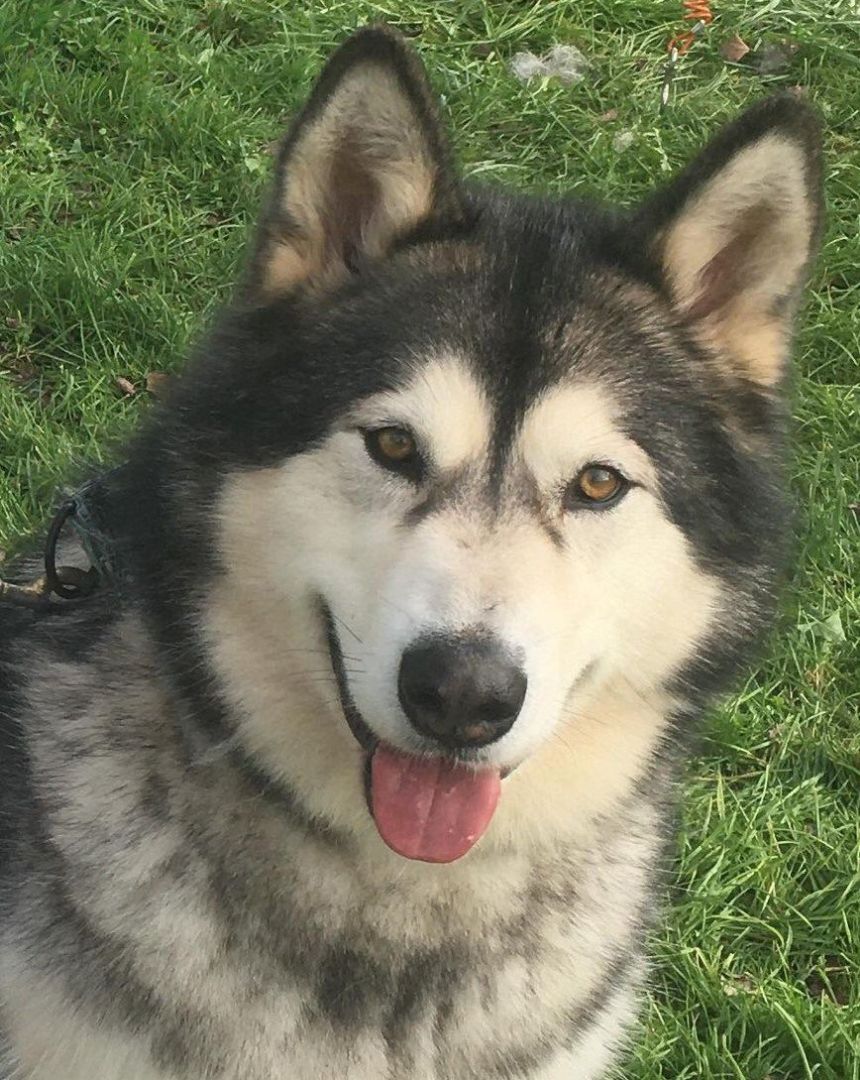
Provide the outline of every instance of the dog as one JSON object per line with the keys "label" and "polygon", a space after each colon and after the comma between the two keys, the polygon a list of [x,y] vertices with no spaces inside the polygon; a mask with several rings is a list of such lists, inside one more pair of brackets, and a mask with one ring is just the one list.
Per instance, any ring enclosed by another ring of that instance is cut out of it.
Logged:
{"label": "dog", "polygon": [[627,1045],[648,974],[645,945],[672,839],[679,775],[703,713],[747,665],[770,622],[787,549],[786,424],[791,327],[821,228],[819,124],[809,107],[788,96],[761,101],[715,137],[689,167],[634,211],[484,190],[458,179],[427,77],[415,54],[393,30],[370,26],[349,37],[328,63],[278,152],[274,182],[234,297],[168,395],[129,444],[116,471],[96,479],[99,529],[112,566],[89,597],[0,609],[1,825],[0,1032],[6,1080],[483,1080],[603,1078]]}

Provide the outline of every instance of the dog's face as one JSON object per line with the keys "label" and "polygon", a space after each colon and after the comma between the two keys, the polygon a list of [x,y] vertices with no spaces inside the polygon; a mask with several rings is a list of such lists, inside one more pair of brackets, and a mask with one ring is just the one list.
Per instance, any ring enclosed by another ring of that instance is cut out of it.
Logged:
{"label": "dog's face", "polygon": [[[366,31],[353,38],[331,62],[284,145],[247,285],[249,306],[228,316],[202,374],[218,386],[195,406],[193,381],[181,414],[197,413],[200,456],[219,461],[208,528],[217,557],[206,602],[194,601],[210,667],[248,751],[267,772],[291,785],[311,812],[366,834],[365,778],[377,827],[388,844],[407,857],[446,862],[465,853],[488,825],[504,780],[494,836],[502,844],[598,813],[645,767],[674,715],[696,708],[735,671],[763,621],[782,533],[780,403],[794,305],[818,231],[818,172],[815,127],[804,108],[783,100],[764,104],[722,134],[675,184],[626,219],[575,203],[492,197],[462,191],[452,175],[425,78],[405,46],[385,31]],[[195,486],[190,465],[181,491]]]}

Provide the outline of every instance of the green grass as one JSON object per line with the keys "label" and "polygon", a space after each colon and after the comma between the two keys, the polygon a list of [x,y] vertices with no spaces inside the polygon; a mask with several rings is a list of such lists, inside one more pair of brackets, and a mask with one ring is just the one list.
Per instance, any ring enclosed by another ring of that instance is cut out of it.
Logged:
{"label": "green grass", "polygon": [[[860,501],[860,319],[860,14],[852,0],[762,0],[713,4],[720,21],[682,64],[674,106],[662,119],[656,109],[664,42],[679,20],[677,0],[389,1],[385,3],[141,0],[119,5],[88,0],[10,0],[0,7],[0,547],[9,547],[44,514],[54,486],[73,461],[99,455],[148,408],[146,393],[123,399],[113,385],[118,375],[140,384],[147,372],[170,370],[230,284],[269,165],[268,145],[300,100],[325,53],[352,27],[381,16],[413,33],[451,116],[459,155],[469,174],[537,191],[572,189],[630,203],[684,161],[714,126],[775,84],[803,85],[827,122],[829,229],[798,345],[796,496],[804,510],[789,600],[766,661],[739,695],[713,719],[706,748],[691,767],[671,919],[654,941],[655,982],[640,1041],[623,1073],[628,1079],[857,1080],[860,1076],[860,662],[858,651],[860,520],[849,504]],[[570,88],[546,81],[521,86],[506,65],[521,47],[539,51],[555,41],[576,43],[593,62],[588,80]],[[751,45],[788,36],[799,45],[788,70],[767,79],[720,60],[718,41],[736,31]],[[618,132],[633,132],[628,149],[615,148]]]}

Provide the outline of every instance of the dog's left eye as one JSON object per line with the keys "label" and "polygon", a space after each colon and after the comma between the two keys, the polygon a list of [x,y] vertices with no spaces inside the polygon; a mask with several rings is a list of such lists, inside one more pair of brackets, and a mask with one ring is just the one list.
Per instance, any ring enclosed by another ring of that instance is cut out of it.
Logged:
{"label": "dog's left eye", "polygon": [[591,464],[582,469],[566,490],[564,498],[565,509],[575,509],[580,507],[599,508],[606,508],[617,503],[629,489],[629,482],[619,471],[609,466],[600,464]]}
{"label": "dog's left eye", "polygon": [[364,439],[367,450],[372,459],[383,468],[415,477],[421,472],[422,462],[415,437],[407,430],[394,425],[364,432]]}

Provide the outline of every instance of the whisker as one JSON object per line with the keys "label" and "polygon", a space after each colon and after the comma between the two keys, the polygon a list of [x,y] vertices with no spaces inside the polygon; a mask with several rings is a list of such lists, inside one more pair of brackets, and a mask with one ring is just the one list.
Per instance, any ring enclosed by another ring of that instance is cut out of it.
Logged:
{"label": "whisker", "polygon": [[345,621],[344,619],[336,614],[332,613],[333,619],[345,629],[354,639],[359,644],[363,644],[362,640],[351,628]]}

